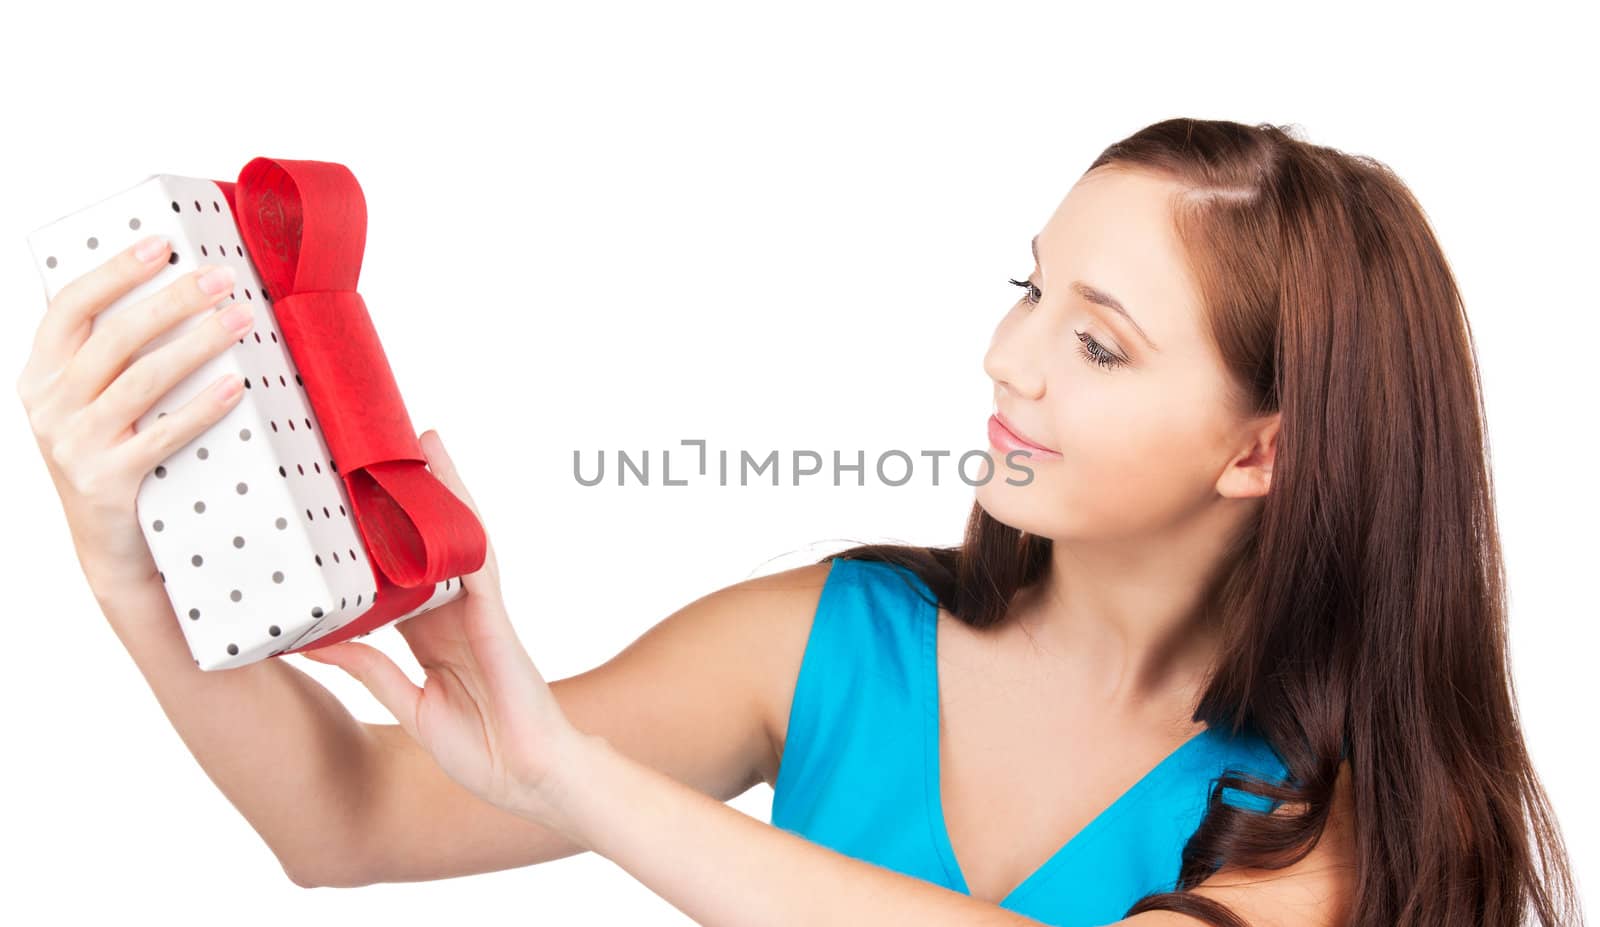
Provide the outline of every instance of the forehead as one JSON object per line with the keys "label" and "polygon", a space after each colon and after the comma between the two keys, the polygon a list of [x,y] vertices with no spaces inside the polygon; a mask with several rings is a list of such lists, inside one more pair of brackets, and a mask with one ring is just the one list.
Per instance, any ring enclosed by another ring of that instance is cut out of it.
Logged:
{"label": "forehead", "polygon": [[1038,236],[1040,266],[1047,289],[1054,280],[1063,285],[1077,279],[1114,295],[1165,352],[1168,344],[1186,342],[1199,335],[1199,297],[1173,223],[1173,199],[1182,188],[1171,180],[1145,172],[1100,169],[1082,177],[1062,200]]}

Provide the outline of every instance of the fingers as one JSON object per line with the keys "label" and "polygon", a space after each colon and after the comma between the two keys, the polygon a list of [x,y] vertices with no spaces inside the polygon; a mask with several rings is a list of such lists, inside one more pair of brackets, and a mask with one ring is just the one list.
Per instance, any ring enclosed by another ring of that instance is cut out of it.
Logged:
{"label": "fingers", "polygon": [[[466,575],[472,578],[479,573],[486,573],[494,583],[498,585],[498,568],[493,549],[487,538],[487,526],[476,504],[466,487],[436,430],[430,429],[418,438],[428,461],[429,468],[475,515],[484,529],[486,537],[486,553],[484,566],[476,573]],[[471,593],[476,583],[464,577],[463,582]]]}
{"label": "fingers", "polygon": [[473,512],[481,518],[476,505],[461,479],[436,430],[430,429],[418,439],[428,459],[429,467]]}
{"label": "fingers", "polygon": [[[61,401],[74,409],[86,406],[129,366],[129,360],[152,340],[181,321],[223,300],[230,292],[234,281],[232,268],[207,266],[186,274],[144,300],[98,325],[72,358],[57,389],[62,392]],[[182,362],[197,354],[193,367],[243,335],[242,329],[219,345],[214,333],[229,331],[212,320],[213,331],[201,333],[186,345],[176,347],[176,356],[170,351],[178,342],[162,346],[154,363],[158,371],[162,365]],[[142,408],[146,408],[166,390],[149,393],[155,370],[144,372],[124,396],[124,404],[138,394],[149,394]],[[188,330],[177,341],[183,341],[194,332]]]}
{"label": "fingers", "polygon": [[123,371],[80,413],[84,419],[103,431],[115,433],[128,426],[191,373],[238,343],[254,324],[254,309],[247,304],[234,302],[211,313],[201,323],[188,329],[179,337],[158,349],[145,354]]}
{"label": "fingers", "polygon": [[[242,303],[216,313],[121,370],[128,357],[164,328],[220,299],[231,279],[231,271],[202,285],[203,270],[183,277],[133,308],[99,325],[68,362],[65,372],[37,397],[29,410],[30,421],[55,468],[66,474],[89,474],[72,477],[75,485],[90,482],[122,492],[124,485],[136,486],[146,473],[223,417],[244,395],[238,376],[222,376],[176,410],[158,417],[150,426],[135,433],[131,425],[183,379],[237,343],[254,322],[254,311]],[[102,393],[94,385],[108,377],[115,377]]]}
{"label": "fingers", "polygon": [[387,655],[372,646],[352,641],[345,641],[302,653],[307,659],[336,665],[361,683],[396,719],[404,730],[416,740],[417,736],[416,724],[417,708],[423,693]]}
{"label": "fingers", "polygon": [[35,335],[33,351],[25,368],[19,390],[27,398],[25,385],[28,381],[44,384],[67,363],[87,335],[89,320],[136,286],[148,280],[166,266],[169,258],[169,246],[164,238],[152,236],[128,248],[64,286],[51,301]]}
{"label": "fingers", "polygon": [[113,467],[121,472],[136,474],[139,479],[213,425],[237,405],[244,393],[243,381],[235,374],[228,374],[219,379],[171,413],[161,415],[147,427],[137,432],[112,450],[111,457]]}

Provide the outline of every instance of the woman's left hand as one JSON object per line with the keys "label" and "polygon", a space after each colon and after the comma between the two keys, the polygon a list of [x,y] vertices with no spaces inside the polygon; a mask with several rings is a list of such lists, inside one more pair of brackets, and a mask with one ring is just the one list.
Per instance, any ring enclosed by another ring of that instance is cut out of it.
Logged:
{"label": "woman's left hand", "polygon": [[[420,689],[382,651],[364,643],[346,641],[302,653],[306,658],[340,667],[365,686],[452,779],[490,803],[546,824],[553,824],[554,810],[548,795],[552,773],[579,750],[585,737],[570,724],[550,689],[518,639],[504,607],[494,550],[490,545],[483,567],[463,578],[464,595],[395,625],[427,675]],[[482,520],[436,432],[430,430],[418,438],[432,472]]]}

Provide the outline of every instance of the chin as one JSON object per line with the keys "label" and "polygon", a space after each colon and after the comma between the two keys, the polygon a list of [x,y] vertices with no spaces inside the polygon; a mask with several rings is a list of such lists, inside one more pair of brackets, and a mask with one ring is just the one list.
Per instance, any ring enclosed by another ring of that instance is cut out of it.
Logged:
{"label": "chin", "polygon": [[1024,486],[1006,484],[1006,478],[1019,479],[1024,477],[1015,471],[1002,469],[991,480],[975,488],[976,500],[988,515],[1003,524],[1026,533],[1039,536],[1054,536],[1061,531],[1061,509],[1055,506],[1052,494],[1039,491],[1037,470],[1035,474],[1035,482]]}

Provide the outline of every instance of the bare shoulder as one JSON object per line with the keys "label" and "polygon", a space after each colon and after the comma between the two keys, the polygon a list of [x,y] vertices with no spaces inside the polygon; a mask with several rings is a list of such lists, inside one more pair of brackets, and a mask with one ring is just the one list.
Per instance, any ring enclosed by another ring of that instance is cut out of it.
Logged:
{"label": "bare shoulder", "polygon": [[[1356,869],[1353,806],[1348,760],[1342,765],[1336,786],[1334,805],[1320,840],[1304,858],[1286,868],[1271,870],[1225,866],[1193,889],[1192,893],[1224,903],[1252,927],[1337,927],[1347,922],[1353,901]],[[1185,915],[1164,911],[1148,912],[1117,922],[1132,927],[1194,927],[1202,922]]]}
{"label": "bare shoulder", "polygon": [[722,607],[760,619],[747,621],[744,634],[727,635],[728,659],[742,660],[753,670],[752,687],[771,747],[759,771],[769,786],[775,784],[792,699],[813,622],[832,563],[823,561],[740,582],[714,593],[722,599]]}
{"label": "bare shoulder", "polygon": [[703,667],[744,667],[753,678],[764,678],[770,671],[788,671],[790,685],[797,677],[799,659],[809,635],[810,624],[832,564],[823,561],[729,584],[702,595],[646,631],[628,650],[646,649],[669,643],[691,649]]}
{"label": "bare shoulder", "polygon": [[645,633],[628,651],[673,650],[672,663],[694,668],[682,684],[713,684],[724,697],[735,694],[752,702],[748,705],[726,705],[726,711],[754,713],[763,739],[754,762],[756,776],[770,785],[775,782],[793,694],[815,614],[833,562],[827,560],[748,579],[719,588],[696,599]]}
{"label": "bare shoulder", "polygon": [[583,673],[550,683],[567,717],[581,730],[603,735],[626,754],[722,800],[740,794],[775,770],[774,713],[787,711],[814,613],[831,564],[825,561],[727,584],[692,600],[653,625],[611,659]]}

